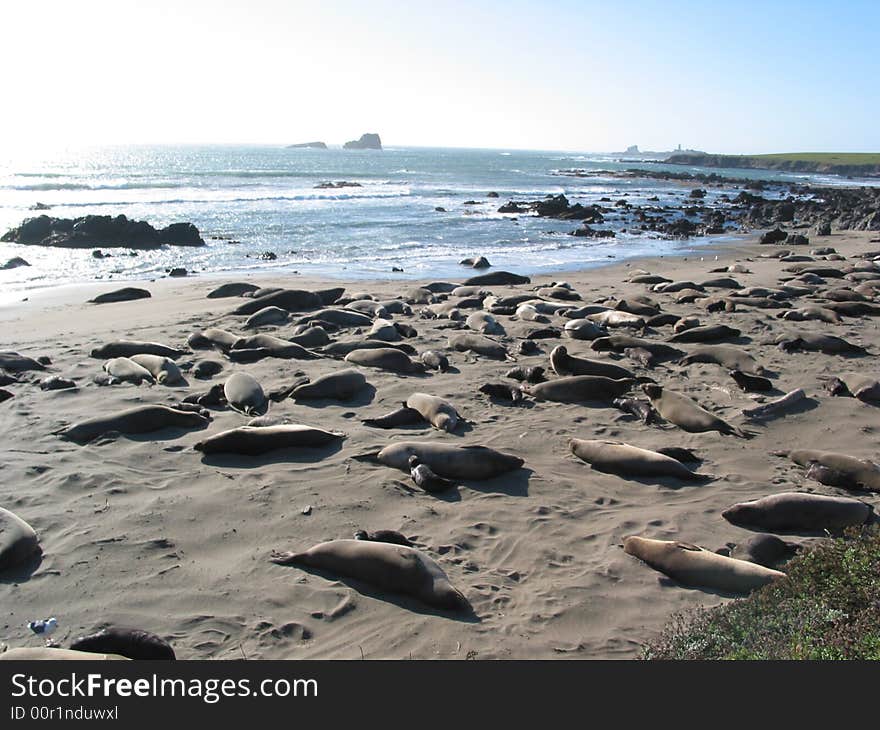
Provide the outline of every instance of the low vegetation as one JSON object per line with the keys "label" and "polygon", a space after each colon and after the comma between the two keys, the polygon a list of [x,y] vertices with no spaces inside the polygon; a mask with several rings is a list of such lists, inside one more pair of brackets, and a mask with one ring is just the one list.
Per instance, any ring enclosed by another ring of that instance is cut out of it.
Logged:
{"label": "low vegetation", "polygon": [[714,608],[685,612],[675,616],[659,638],[644,649],[645,659],[794,659],[827,660],[843,659],[880,660],[880,529],[865,528],[828,541],[791,559],[785,569],[789,577],[764,587],[747,597]]}
{"label": "low vegetation", "polygon": [[880,153],[775,153],[773,154],[751,155],[750,158],[760,161],[798,162],[815,163],[821,165],[880,165]]}

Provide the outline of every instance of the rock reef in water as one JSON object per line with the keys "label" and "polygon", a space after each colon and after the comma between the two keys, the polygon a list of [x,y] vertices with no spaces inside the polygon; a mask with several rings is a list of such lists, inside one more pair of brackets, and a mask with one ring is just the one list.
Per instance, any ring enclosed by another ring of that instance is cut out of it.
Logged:
{"label": "rock reef in water", "polygon": [[158,230],[145,221],[134,221],[121,214],[117,217],[90,215],[74,219],[55,218],[44,215],[25,220],[22,224],[4,234],[0,241],[31,245],[66,248],[122,247],[136,249],[155,249],[164,245],[181,246],[201,246],[205,243],[195,225],[189,222],[175,223]]}
{"label": "rock reef in water", "polygon": [[306,148],[315,149],[327,149],[327,146],[324,142],[318,141],[317,141],[303,143],[293,144],[287,146],[287,149],[302,149]]}
{"label": "rock reef in water", "polygon": [[365,133],[357,140],[349,141],[344,144],[343,149],[372,149],[381,150],[382,148],[381,141],[379,135],[374,133]]}

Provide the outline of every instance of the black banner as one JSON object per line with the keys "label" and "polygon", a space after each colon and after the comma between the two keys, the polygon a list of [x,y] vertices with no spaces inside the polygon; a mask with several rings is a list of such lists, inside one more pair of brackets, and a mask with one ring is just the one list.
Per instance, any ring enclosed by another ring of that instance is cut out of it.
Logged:
{"label": "black banner", "polygon": [[145,722],[192,720],[236,722],[264,719],[335,719],[385,721],[419,727],[422,720],[466,716],[471,722],[482,716],[494,721],[522,719],[524,712],[574,713],[586,720],[600,710],[627,717],[628,724],[640,718],[656,722],[669,712],[668,721],[680,722],[682,708],[711,707],[717,719],[768,717],[780,710],[790,725],[797,714],[816,720],[827,712],[834,719],[828,695],[866,698],[876,676],[875,666],[866,664],[758,663],[548,662],[543,661],[473,662],[242,661],[126,662],[28,662],[0,661],[0,727],[9,728],[35,721],[76,721],[107,722],[126,727]]}

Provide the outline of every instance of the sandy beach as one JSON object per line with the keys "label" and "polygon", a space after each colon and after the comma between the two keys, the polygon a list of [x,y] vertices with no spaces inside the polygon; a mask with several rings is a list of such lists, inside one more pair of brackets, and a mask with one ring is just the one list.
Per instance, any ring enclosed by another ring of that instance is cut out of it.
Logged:
{"label": "sandy beach", "polygon": [[[52,360],[46,370],[19,373],[20,382],[4,386],[14,396],[0,404],[0,504],[36,529],[44,557],[33,573],[2,577],[0,641],[8,647],[41,646],[26,622],[55,615],[60,627],[53,637],[61,645],[106,625],[135,626],[167,638],[181,659],[414,659],[635,658],[677,610],[732,600],[728,595],[678,585],[622,550],[626,535],[685,541],[714,550],[754,534],[723,519],[720,512],[735,503],[789,490],[858,498],[877,507],[878,494],[848,491],[807,479],[803,468],[770,452],[799,446],[874,458],[880,445],[875,404],[829,394],[823,379],[849,371],[880,377],[876,356],[846,357],[818,352],[785,352],[775,344],[778,336],[822,332],[880,353],[880,333],[872,317],[843,317],[840,324],[779,319],[780,309],[737,305],[735,311],[707,311],[700,299],[687,303],[628,280],[641,271],[693,283],[730,275],[744,287],[778,288],[792,263],[764,256],[786,246],[759,245],[755,236],[681,256],[641,259],[586,271],[537,277],[526,285],[481,287],[499,297],[530,292],[553,281],[566,281],[582,298],[571,307],[648,295],[667,313],[737,328],[742,334],[722,343],[744,349],[772,374],[773,391],[763,396],[744,392],[718,364],[662,362],[649,369],[622,355],[591,350],[591,342],[564,336],[537,340],[539,354],[517,355],[515,346],[533,330],[570,321],[552,314],[547,325],[498,314],[514,363],[447,349],[447,341],[465,322],[420,317],[426,305],[412,304],[413,315],[394,314],[393,321],[413,326],[418,335],[402,340],[418,350],[443,349],[453,366],[449,372],[410,376],[359,366],[371,387],[350,401],[272,401],[268,415],[346,434],[336,448],[275,451],[262,457],[206,457],[192,448],[207,435],[246,424],[250,418],[229,408],[212,409],[208,427],[105,437],[83,446],[55,435],[65,426],[142,404],[174,404],[241,371],[254,375],[266,392],[353,366],[338,359],[267,359],[240,365],[213,351],[195,351],[177,361],[223,360],[225,369],[208,382],[187,377],[188,385],[96,385],[104,359],[90,357],[91,349],[115,340],[151,341],[185,349],[188,336],[212,326],[242,335],[245,317],[229,314],[247,298],[207,299],[208,292],[227,279],[192,277],[139,284],[151,292],[150,299],[97,305],[87,300],[120,284],[64,287],[0,307],[0,349]],[[504,404],[479,392],[485,382],[517,383],[503,376],[513,365],[550,367],[549,353],[561,343],[574,355],[613,362],[686,396],[755,437],[687,432],[670,423],[646,425],[610,405],[538,401]],[[299,551],[326,540],[350,538],[357,529],[399,531],[438,563],[474,609],[465,617],[352,581],[273,563],[272,550]],[[352,458],[402,440],[486,446],[524,459],[524,467],[488,480],[465,480],[442,494],[425,493],[402,471]],[[637,480],[597,471],[570,453],[569,438],[619,440],[642,448],[681,447],[695,451],[712,480],[691,484],[668,478]],[[453,434],[427,424],[384,430],[360,422],[392,411],[416,391],[448,399],[467,423]],[[829,245],[845,260],[814,255],[816,266],[844,269],[880,247],[876,232],[841,232],[792,249],[799,256]],[[383,281],[338,282],[299,276],[236,280],[307,290],[346,286],[345,296],[364,291],[379,300],[401,297],[418,284]],[[741,411],[799,388],[809,397],[800,407],[773,419],[749,421]],[[827,290],[858,283],[829,277],[789,303],[794,308],[817,304]],[[610,330],[664,343],[674,332],[671,324],[637,332]],[[75,380],[77,389],[42,391],[37,383],[51,374]],[[286,338],[302,311],[289,324],[256,330]],[[345,328],[329,335],[334,341],[366,336]],[[749,273],[708,273],[739,262]],[[706,289],[709,297],[727,297],[731,289]],[[482,272],[462,267],[460,281]]]}

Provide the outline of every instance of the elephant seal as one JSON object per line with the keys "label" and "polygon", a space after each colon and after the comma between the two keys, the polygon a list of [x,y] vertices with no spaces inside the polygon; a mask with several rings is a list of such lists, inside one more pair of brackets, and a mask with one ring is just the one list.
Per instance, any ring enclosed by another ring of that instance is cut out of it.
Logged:
{"label": "elephant seal", "polygon": [[147,298],[151,298],[151,294],[148,290],[132,287],[127,287],[98,295],[87,302],[97,304],[122,302]]}
{"label": "elephant seal", "polygon": [[562,376],[591,375],[611,378],[616,380],[630,378],[635,378],[635,374],[629,370],[609,362],[582,358],[570,355],[565,346],[559,345],[552,350],[550,356],[550,363],[553,371]]}
{"label": "elephant seal", "polygon": [[867,374],[850,372],[846,372],[839,375],[838,378],[852,396],[864,402],[871,403],[880,402],[880,378]]}
{"label": "elephant seal", "polygon": [[740,348],[727,345],[707,345],[692,350],[679,360],[679,364],[684,365],[695,363],[710,363],[718,365],[728,370],[737,370],[749,374],[763,375],[766,371],[762,366],[758,364],[754,357]]}
{"label": "elephant seal", "polygon": [[801,550],[801,546],[796,543],[783,540],[776,535],[768,534],[756,534],[743,543],[738,544],[731,550],[730,557],[755,563],[772,569],[780,563],[789,559],[795,555]]}
{"label": "elephant seal", "polygon": [[40,371],[45,369],[45,366],[37,360],[20,354],[16,352],[4,351],[0,353],[0,369],[14,373],[30,371]]}
{"label": "elephant seal", "polygon": [[418,424],[423,424],[425,420],[420,412],[404,405],[403,406],[380,417],[364,419],[362,421],[365,425],[380,428],[387,429],[396,428],[402,426]]}
{"label": "elephant seal", "polygon": [[267,334],[261,334],[237,339],[230,350],[226,353],[230,358],[234,358],[237,351],[264,350],[268,356],[284,359],[314,360],[320,358],[319,354],[314,353],[298,344]]}
{"label": "elephant seal", "polygon": [[227,331],[216,328],[209,328],[204,331],[193,333],[188,337],[187,342],[188,346],[194,349],[209,349],[213,348],[223,352],[231,350],[240,337]]}
{"label": "elephant seal", "polygon": [[544,382],[546,379],[544,375],[545,369],[540,366],[536,366],[526,367],[518,366],[509,370],[505,373],[505,377],[517,380],[521,382],[536,383]]}
{"label": "elephant seal", "polygon": [[260,327],[288,323],[291,314],[286,310],[272,305],[256,311],[253,315],[249,316],[242,326],[245,329],[254,329]]}
{"label": "elephant seal", "polygon": [[363,299],[349,302],[343,307],[372,317],[383,319],[387,319],[390,314],[385,306],[378,302],[371,300]]}
{"label": "elephant seal", "polygon": [[622,352],[627,349],[641,348],[650,352],[658,359],[669,359],[682,357],[686,353],[669,345],[627,335],[609,335],[611,336],[596,338],[591,345],[592,349],[599,352],[612,350],[618,352]]}
{"label": "elephant seal", "polygon": [[573,454],[589,464],[598,471],[611,473],[626,477],[670,477],[690,481],[706,481],[712,477],[693,472],[675,459],[659,453],[620,442],[605,440],[586,440],[574,438],[569,440],[569,447]]}
{"label": "elephant seal", "polygon": [[267,307],[274,306],[289,312],[315,310],[324,305],[321,299],[316,293],[307,291],[282,289],[247,301],[239,306],[230,313],[234,315],[251,315]]}
{"label": "elephant seal", "polygon": [[403,374],[424,373],[424,363],[412,361],[407,354],[398,349],[386,347],[371,349],[355,349],[345,356],[345,361],[353,364],[377,368]]}
{"label": "elephant seal", "polygon": [[565,403],[576,403],[588,401],[594,401],[610,404],[615,399],[630,391],[637,381],[631,377],[617,380],[601,376],[582,376],[568,376],[536,384],[527,384],[522,386],[522,390],[538,400]]}
{"label": "elephant seal", "polygon": [[773,389],[773,382],[766,378],[747,374],[737,369],[729,371],[730,376],[743,391],[750,392],[766,392]]}
{"label": "elephant seal", "polygon": [[235,410],[249,416],[256,416],[264,414],[268,406],[265,394],[259,382],[252,376],[246,373],[235,373],[229,377],[224,385],[224,395],[229,406]]}
{"label": "elephant seal", "polygon": [[468,278],[462,283],[466,286],[514,285],[527,284],[531,283],[531,279],[526,276],[519,275],[504,271],[498,271]]}
{"label": "elephant seal", "polygon": [[164,639],[148,631],[118,627],[108,627],[90,635],[79,637],[70,644],[70,650],[94,653],[119,655],[134,660],[175,660],[176,656],[173,649]]}
{"label": "elephant seal", "polygon": [[223,370],[223,363],[215,360],[200,360],[194,365],[192,372],[193,376],[198,379],[209,379]]}
{"label": "elephant seal", "polygon": [[471,314],[466,318],[465,323],[468,328],[483,334],[502,336],[506,334],[504,327],[490,314],[484,311],[478,311]]}
{"label": "elephant seal", "polygon": [[482,480],[489,479],[519,468],[524,464],[523,459],[482,446],[459,446],[435,442],[412,442],[403,441],[390,444],[378,452],[361,458],[375,459],[382,464],[409,473],[410,471],[409,460],[414,454],[440,476],[452,479],[471,480]]}
{"label": "elephant seal", "polygon": [[358,327],[370,327],[373,323],[372,317],[355,311],[350,310],[333,308],[327,309],[325,308],[304,317],[298,320],[298,324],[304,324],[317,321],[328,322],[339,327],[345,328]]}
{"label": "elephant seal", "polygon": [[505,383],[485,383],[479,388],[479,392],[483,393],[494,399],[516,403],[523,401],[523,393],[519,386]]}
{"label": "elephant seal", "polygon": [[734,435],[741,438],[752,438],[752,434],[730,424],[700,406],[692,399],[682,394],[667,390],[656,384],[644,384],[642,388],[661,417],[688,432],[698,432],[717,431],[724,435]]}
{"label": "elephant seal", "polygon": [[708,325],[692,327],[679,332],[668,339],[668,342],[679,343],[704,343],[739,337],[741,333],[740,329],[733,328],[723,325]]}
{"label": "elephant seal", "polygon": [[839,453],[805,449],[774,452],[774,455],[786,457],[800,466],[807,467],[814,463],[835,471],[844,476],[852,483],[853,487],[876,492],[880,492],[880,466],[869,460],[865,460]]}
{"label": "elephant seal", "polygon": [[860,356],[871,355],[866,349],[837,336],[804,333],[788,340],[784,334],[777,339],[777,344],[784,352],[791,352],[799,350],[816,351],[826,354]]}
{"label": "elephant seal", "polygon": [[421,354],[420,358],[423,364],[429,369],[438,371],[444,373],[448,371],[450,366],[448,358],[442,353],[436,350],[427,350]]}
{"label": "elephant seal", "polygon": [[627,327],[640,330],[644,330],[646,326],[646,322],[643,317],[623,311],[617,310],[610,310],[593,314],[586,318],[603,328],[623,328]]}
{"label": "elephant seal", "polygon": [[315,448],[334,443],[345,437],[343,434],[297,424],[282,424],[273,426],[243,426],[216,433],[195,444],[194,449],[207,455],[221,453],[254,456],[260,455],[276,450],[288,448]]}
{"label": "elephant seal", "polygon": [[367,338],[389,342],[393,342],[401,339],[401,334],[395,326],[394,322],[388,319],[378,318],[372,325],[370,329],[367,333]]}
{"label": "elephant seal", "polygon": [[469,351],[483,356],[495,359],[511,359],[506,347],[496,341],[484,336],[476,334],[457,334],[449,338],[448,344],[451,349],[461,352],[465,352]]}
{"label": "elephant seal", "polygon": [[451,433],[455,431],[462,420],[455,408],[447,401],[436,396],[418,392],[409,396],[405,404],[409,408],[418,411],[426,421],[430,422],[434,428]]}
{"label": "elephant seal", "polygon": [[343,359],[349,354],[356,350],[379,349],[395,349],[408,355],[415,355],[417,350],[407,343],[387,343],[376,340],[349,340],[347,341],[337,341],[329,344],[321,348],[318,352],[323,356],[331,357],[339,359]]}
{"label": "elephant seal", "polygon": [[566,322],[564,329],[564,333],[571,338],[579,340],[594,340],[608,335],[605,329],[589,319],[573,319]]}
{"label": "elephant seal", "polygon": [[38,537],[33,528],[16,514],[0,507],[0,573],[19,567],[41,553]]}
{"label": "elephant seal", "polygon": [[414,483],[423,490],[429,493],[440,493],[452,488],[455,486],[455,481],[441,477],[434,473],[428,465],[421,462],[417,455],[411,455],[408,461],[410,469],[410,475]]}
{"label": "elephant seal", "polygon": [[254,284],[235,282],[221,285],[207,294],[207,298],[212,299],[219,298],[238,297],[248,292],[255,292],[260,288]]}
{"label": "elephant seal", "polygon": [[301,325],[302,329],[295,334],[288,337],[288,341],[308,349],[322,346],[330,343],[330,339],[326,331],[323,327],[316,325],[312,326],[306,325]]}
{"label": "elephant seal", "polygon": [[160,405],[146,405],[132,408],[106,416],[95,417],[56,432],[67,439],[83,445],[106,433],[117,432],[124,434],[142,434],[170,427],[179,428],[197,428],[206,426],[210,420],[199,413],[183,411]]}
{"label": "elephant seal", "polygon": [[368,531],[361,529],[355,532],[353,537],[357,540],[361,540],[394,544],[412,548],[414,544],[399,531],[382,529],[374,531]]}
{"label": "elephant seal", "polygon": [[470,607],[462,593],[453,587],[443,570],[435,561],[415,548],[388,543],[353,539],[349,540],[337,540],[321,543],[302,553],[273,553],[271,559],[275,564],[302,566],[356,579],[383,591],[412,596],[433,607],[450,610],[464,610]]}
{"label": "elephant seal", "polygon": [[871,506],[854,498],[832,497],[807,493],[787,492],[764,497],[756,500],[736,504],[722,512],[722,516],[733,524],[775,531],[810,531],[833,530],[864,524],[869,518],[872,512]]}
{"label": "elephant seal", "polygon": [[128,382],[139,386],[142,382],[154,383],[155,379],[151,372],[141,365],[129,358],[125,357],[117,357],[106,361],[102,366],[104,371],[110,376],[109,383],[114,384],[118,382]]}
{"label": "elephant seal", "polygon": [[181,371],[174,361],[167,357],[147,354],[132,355],[130,360],[148,371],[155,379],[157,383],[171,386],[185,384],[185,380]]}
{"label": "elephant seal", "polygon": [[[98,359],[121,357],[130,357],[139,354],[149,354],[176,359],[189,353],[187,351],[174,348],[159,343],[122,340],[108,343],[98,348],[91,349],[90,357]],[[0,367],[3,367],[1,362]]]}
{"label": "elephant seal", "polygon": [[700,547],[682,542],[656,540],[632,536],[624,539],[624,549],[627,554],[634,556],[683,585],[713,589],[731,593],[746,594],[767,584],[784,577],[784,573],[750,562],[720,555]]}
{"label": "elephant seal", "polygon": [[813,306],[807,306],[795,309],[789,309],[778,313],[776,317],[789,321],[799,321],[816,320],[832,324],[838,324],[842,322],[840,315],[836,312],[825,307]]}
{"label": "elephant seal", "polygon": [[611,403],[616,407],[623,412],[641,420],[643,424],[650,425],[656,422],[657,415],[650,403],[636,398],[617,398]]}
{"label": "elephant seal", "polygon": [[72,661],[123,660],[129,660],[121,655],[109,654],[99,654],[68,649],[44,647],[28,648],[21,647],[19,648],[11,648],[0,654],[0,661],[35,661],[42,660],[59,661],[63,660]]}
{"label": "elephant seal", "polygon": [[350,400],[368,385],[365,376],[353,368],[342,371],[328,374],[298,386],[292,391],[291,396],[294,400],[326,399],[341,400]]}

